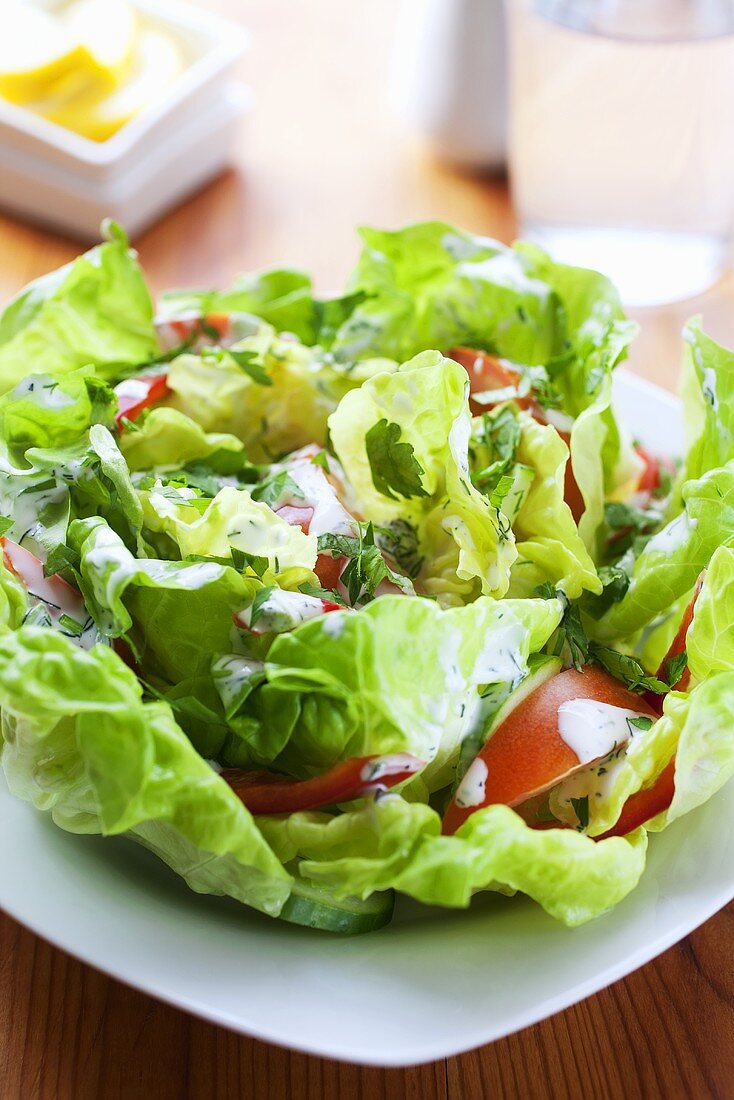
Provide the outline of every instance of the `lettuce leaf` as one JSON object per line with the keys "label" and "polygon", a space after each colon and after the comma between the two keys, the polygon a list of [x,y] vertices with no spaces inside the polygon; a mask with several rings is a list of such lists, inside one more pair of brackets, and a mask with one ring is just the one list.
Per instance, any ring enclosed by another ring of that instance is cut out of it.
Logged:
{"label": "lettuce leaf", "polygon": [[25,627],[0,634],[0,703],[3,712],[2,765],[12,793],[51,813],[57,825],[76,833],[124,834],[152,849],[198,892],[228,895],[275,916],[290,893],[291,880],[238,798],[193,748],[163,703],[144,704],[136,677],[109,648],[98,646],[88,652],[77,648],[59,634],[42,628]]}
{"label": "lettuce leaf", "polygon": [[403,365],[397,373],[378,375],[344,397],[329,420],[330,441],[353,490],[362,516],[385,528],[400,522],[415,529],[422,567],[417,577],[417,587],[450,603],[475,596],[477,590],[500,597],[507,590],[510,567],[516,555],[509,527],[492,504],[470,482],[468,460],[471,420],[467,403],[468,381],[464,368],[434,352],[428,352]]}
{"label": "lettuce leaf", "polygon": [[727,464],[734,456],[734,352],[718,344],[702,331],[700,318],[693,318],[685,327],[683,332],[685,349],[681,390],[683,404],[686,445],[686,458],[682,480],[698,478],[711,469]]}
{"label": "lettuce leaf", "polygon": [[515,596],[531,596],[540,584],[549,581],[557,588],[561,588],[570,599],[577,599],[584,590],[599,594],[602,588],[592,560],[580,536],[569,507],[564,500],[564,478],[569,455],[568,448],[554,427],[540,424],[527,413],[520,416],[521,434],[516,456],[517,461],[533,470],[535,474],[513,522],[518,557],[511,569],[510,595]]}
{"label": "lettuce leaf", "polygon": [[551,915],[569,925],[582,924],[615,905],[635,887],[645,866],[646,836],[643,829],[628,837],[597,842],[570,830],[533,831],[508,807],[495,805],[474,813],[454,836],[440,836],[441,821],[437,813],[425,805],[406,802],[392,794],[371,806],[335,817],[305,812],[282,818],[262,818],[262,833],[283,861],[300,858],[299,871],[311,879],[327,885],[339,895],[369,896],[373,891],[392,887],[427,904],[467,908],[475,891],[493,889],[505,893],[524,892],[542,905]]}
{"label": "lettuce leaf", "polygon": [[230,762],[270,764],[299,777],[318,773],[341,759],[375,753],[410,752],[429,764],[420,780],[434,790],[450,782],[463,739],[480,729],[527,673],[529,656],[542,648],[560,622],[561,606],[557,600],[496,601],[482,597],[466,607],[441,610],[434,601],[385,595],[358,612],[340,611],[303,624],[291,633],[278,635],[270,648],[264,668],[264,682],[248,696],[242,711],[243,720],[225,753]]}
{"label": "lettuce leaf", "polygon": [[631,636],[658,616],[666,613],[683,597],[692,590],[700,573],[706,566],[720,544],[726,544],[734,531],[734,467],[727,466],[704,473],[699,479],[686,482],[681,491],[683,510],[647,543],[635,562],[628,590],[621,600],[612,606],[598,621],[589,623],[589,632],[599,639],[607,641]]}
{"label": "lettuce leaf", "polygon": [[228,354],[181,355],[169,365],[168,384],[173,393],[166,403],[197,422],[205,431],[227,432],[239,438],[254,461],[270,461],[309,443],[325,444],[327,418],[343,395],[377,371],[395,368],[393,363],[383,360],[347,368],[336,365],[318,349],[311,349],[292,339],[281,339],[271,326],[252,318],[252,334],[241,339],[231,350],[238,355],[249,354],[268,384],[257,381]]}
{"label": "lettuce leaf", "polygon": [[104,382],[94,376],[91,368],[86,367],[57,377],[46,374],[29,374],[9,392],[0,397],[0,435],[9,453],[20,460],[29,448],[57,448],[73,445],[93,423],[100,422],[112,426],[117,404],[113,392]]}
{"label": "lettuce leaf", "polygon": [[153,326],[152,303],[140,270],[124,235],[117,227],[112,227],[108,240],[67,265],[30,283],[7,307],[0,317],[0,393],[6,393],[25,377],[30,367],[37,373],[56,376],[90,364],[102,378],[114,378],[128,368],[147,361],[158,353],[158,345]]}

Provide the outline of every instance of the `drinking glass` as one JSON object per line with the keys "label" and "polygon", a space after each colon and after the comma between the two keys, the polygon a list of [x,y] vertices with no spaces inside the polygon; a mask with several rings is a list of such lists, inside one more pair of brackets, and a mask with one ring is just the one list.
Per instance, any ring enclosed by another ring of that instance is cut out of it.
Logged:
{"label": "drinking glass", "polygon": [[543,245],[556,259],[602,270],[614,279],[628,305],[651,305],[691,297],[711,285],[727,268],[734,224],[734,0],[506,0],[510,79],[510,168],[513,194],[523,234]]}

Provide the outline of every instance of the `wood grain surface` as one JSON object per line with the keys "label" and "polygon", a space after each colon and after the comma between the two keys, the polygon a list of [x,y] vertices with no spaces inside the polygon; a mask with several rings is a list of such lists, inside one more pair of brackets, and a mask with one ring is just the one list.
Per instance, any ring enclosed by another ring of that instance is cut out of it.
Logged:
{"label": "wood grain surface", "polygon": [[[734,1097],[734,907],[728,907],[682,943],[625,980],[548,1021],[471,1054],[407,1070],[365,1069],[290,1053],[203,1023],[112,981],[46,944],[0,914],[0,1100],[116,1100],[243,1097],[372,1100],[458,1098],[699,1100]],[[388,101],[390,46],[395,16],[394,0],[353,5],[331,0],[221,0],[204,5],[229,14],[250,28],[253,42],[242,75],[256,90],[256,108],[241,133],[235,168],[183,205],[135,243],[154,289],[183,284],[221,285],[241,270],[285,261],[312,270],[321,291],[338,288],[356,255],[355,224],[391,225],[436,216],[509,241],[516,231],[505,181],[463,174],[438,164],[393,120]],[[639,315],[643,328],[632,358],[632,368],[670,389],[676,384],[680,354],[680,326],[687,315],[703,311],[711,333],[734,343],[734,281],[728,279],[703,300]],[[31,278],[75,256],[76,243],[0,217],[0,300],[4,300]]]}

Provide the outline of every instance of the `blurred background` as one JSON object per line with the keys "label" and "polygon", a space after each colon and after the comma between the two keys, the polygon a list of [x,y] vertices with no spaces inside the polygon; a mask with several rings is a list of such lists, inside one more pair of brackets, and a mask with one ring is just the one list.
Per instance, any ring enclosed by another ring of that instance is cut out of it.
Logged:
{"label": "blurred background", "polygon": [[729,264],[734,192],[733,134],[734,17],[728,0],[427,0],[378,0],[353,6],[331,0],[72,0],[6,0],[11,18],[0,56],[0,292],[5,301],[29,279],[73,257],[106,213],[128,226],[155,290],[174,285],[221,285],[243,270],[285,263],[306,268],[324,293],[340,288],[357,255],[356,224],[390,226],[436,217],[509,242],[520,232],[539,238],[557,258],[597,267],[614,276],[644,328],[632,366],[670,388],[677,374],[680,326],[690,314],[703,310],[712,336],[734,342]]}

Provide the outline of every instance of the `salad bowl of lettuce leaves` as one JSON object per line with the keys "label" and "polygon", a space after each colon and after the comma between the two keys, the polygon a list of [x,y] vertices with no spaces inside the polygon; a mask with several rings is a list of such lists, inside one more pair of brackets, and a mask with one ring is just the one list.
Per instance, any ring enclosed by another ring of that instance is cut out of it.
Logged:
{"label": "salad bowl of lettuce leaves", "polygon": [[692,321],[684,332],[685,448],[679,461],[641,448],[613,408],[613,374],[635,334],[609,281],[596,272],[562,266],[530,244],[504,245],[434,222],[394,231],[363,230],[361,259],[340,298],[318,299],[307,276],[285,268],[242,277],[227,291],[172,291],[156,309],[123,232],[112,224],[97,248],[25,289],[0,316],[0,688],[2,769],[9,789],[70,833],[125,837],[148,848],[199,894],[223,895],[281,921],[337,933],[371,932],[390,922],[397,896],[427,906],[465,910],[479,893],[526,894],[556,920],[573,927],[600,918],[636,889],[656,834],[709,800],[734,773],[734,357]]}

